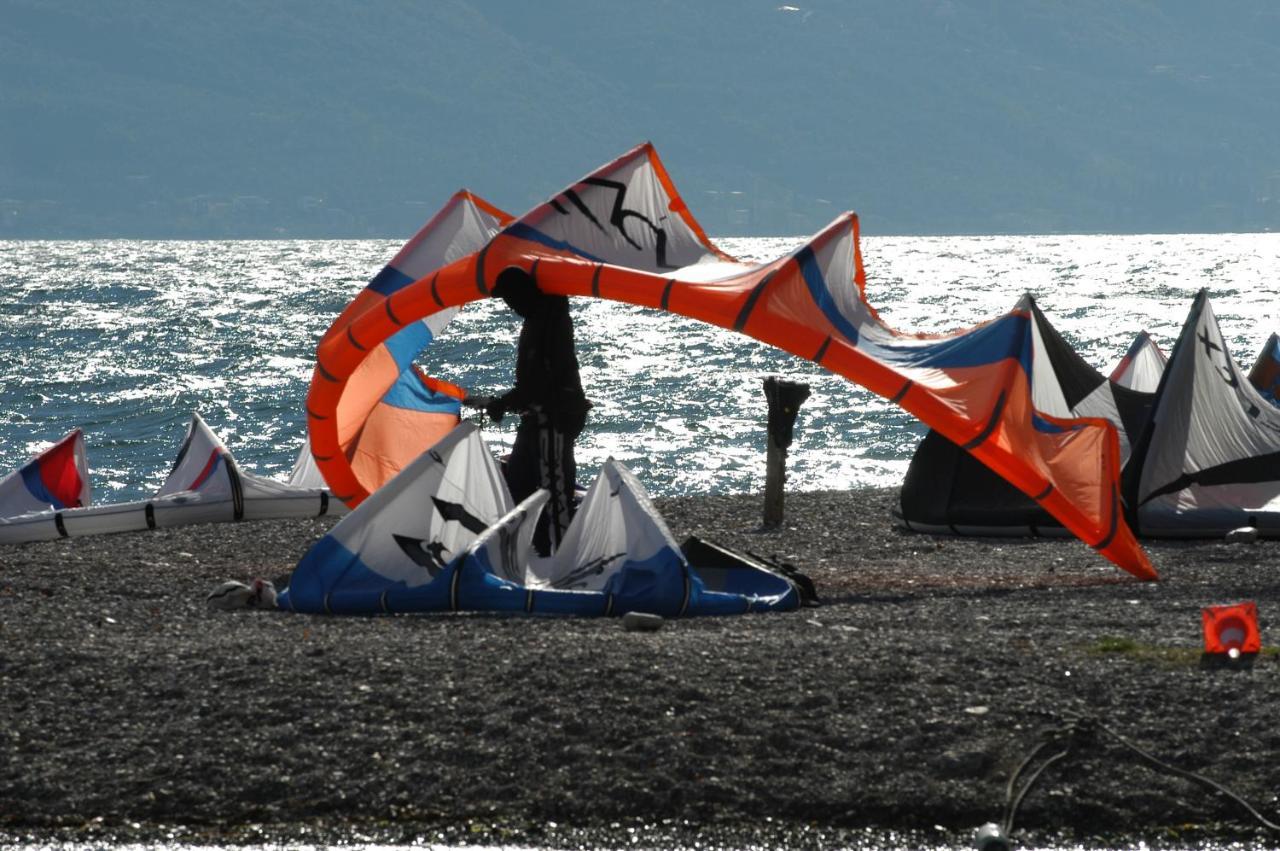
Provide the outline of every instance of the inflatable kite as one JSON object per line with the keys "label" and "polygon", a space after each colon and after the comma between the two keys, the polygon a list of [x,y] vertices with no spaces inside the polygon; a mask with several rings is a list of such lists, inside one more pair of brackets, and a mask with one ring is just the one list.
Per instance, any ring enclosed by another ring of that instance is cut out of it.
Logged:
{"label": "inflatable kite", "polygon": [[[734,330],[818,364],[894,402],[995,470],[1105,557],[1140,578],[1155,579],[1155,571],[1125,521],[1118,486],[1121,452],[1115,428],[1104,419],[1052,416],[1033,405],[1033,339],[1029,303],[1021,302],[1006,314],[969,330],[943,335],[912,335],[890,329],[867,301],[856,214],[846,213],[790,254],[763,264],[740,263],[712,244],[689,211],[651,145],[646,142],[589,175],[515,221],[465,194],[424,229],[435,246],[450,245],[449,255],[410,269],[404,251],[351,303],[321,341],[307,403],[309,437],[316,464],[335,495],[355,507],[437,439],[401,422],[453,409],[466,392],[423,376],[411,363],[458,307],[489,295],[497,275],[508,266],[522,267],[546,293],[611,299],[678,314]],[[401,390],[414,401],[399,408]]]}
{"label": "inflatable kite", "polygon": [[593,616],[621,615],[634,611],[670,616],[720,615],[792,610],[802,605],[799,589],[785,576],[746,562],[730,565],[695,565],[673,538],[639,482],[626,468],[610,458],[585,497],[559,548],[550,558],[538,558],[531,547],[535,521],[549,495],[542,489],[515,506],[492,454],[473,424],[463,422],[345,517],[303,557],[278,601],[280,608],[297,612],[339,614],[475,611]]}
{"label": "inflatable kite", "polygon": [[0,517],[8,517],[48,510],[59,511],[88,505],[92,496],[82,429],[77,428],[27,462],[21,467],[0,480]]}
{"label": "inflatable kite", "polygon": [[1136,391],[1146,393],[1155,393],[1167,362],[1166,357],[1147,331],[1143,330],[1135,338],[1126,353],[1114,368],[1109,377],[1111,382]]}
{"label": "inflatable kite", "polygon": [[[194,414],[165,482],[151,498],[134,502],[91,505],[89,477],[83,438],[79,429],[0,482],[0,545],[71,537],[146,530],[202,523],[305,517],[347,513],[346,505],[331,499],[322,482],[312,486],[295,481],[281,482],[255,475],[242,468],[223,443],[198,414]],[[300,457],[294,478],[307,467]]]}

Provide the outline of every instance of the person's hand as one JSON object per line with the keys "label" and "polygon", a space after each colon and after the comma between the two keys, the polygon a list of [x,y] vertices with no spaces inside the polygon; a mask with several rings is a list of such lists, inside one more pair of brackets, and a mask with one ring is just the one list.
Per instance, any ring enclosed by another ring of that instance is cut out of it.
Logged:
{"label": "person's hand", "polygon": [[500,423],[506,413],[503,401],[499,398],[493,398],[485,407],[485,412],[494,423]]}

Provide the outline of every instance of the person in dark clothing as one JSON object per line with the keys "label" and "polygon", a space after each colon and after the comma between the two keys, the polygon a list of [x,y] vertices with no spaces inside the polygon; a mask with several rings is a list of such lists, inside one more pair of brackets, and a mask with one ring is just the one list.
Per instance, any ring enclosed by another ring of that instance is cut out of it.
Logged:
{"label": "person in dark clothing", "polygon": [[524,320],[518,339],[514,388],[492,400],[485,411],[497,423],[507,413],[518,412],[521,416],[505,475],[511,496],[518,503],[541,487],[550,491],[550,498],[539,520],[533,543],[540,554],[547,557],[560,545],[575,509],[576,464],[572,445],[584,427],[589,404],[582,390],[567,297],[548,295],[538,289],[532,276],[517,267],[510,267],[499,275],[491,294],[504,300],[509,308]]}

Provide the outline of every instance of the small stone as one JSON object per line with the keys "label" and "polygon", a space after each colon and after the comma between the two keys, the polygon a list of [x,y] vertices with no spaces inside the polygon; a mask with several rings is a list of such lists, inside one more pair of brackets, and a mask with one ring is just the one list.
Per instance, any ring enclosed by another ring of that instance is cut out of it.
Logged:
{"label": "small stone", "polygon": [[1245,526],[1227,532],[1224,540],[1228,543],[1254,543],[1258,538],[1258,528],[1250,526]]}
{"label": "small stone", "polygon": [[622,616],[623,627],[626,631],[637,632],[652,632],[661,629],[665,620],[660,616],[655,614],[639,612],[628,612]]}

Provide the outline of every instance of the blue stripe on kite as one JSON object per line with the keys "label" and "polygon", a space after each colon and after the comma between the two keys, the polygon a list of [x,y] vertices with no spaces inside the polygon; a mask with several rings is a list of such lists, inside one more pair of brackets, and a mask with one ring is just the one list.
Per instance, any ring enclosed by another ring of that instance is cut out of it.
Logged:
{"label": "blue stripe on kite", "polygon": [[586,252],[567,242],[555,239],[521,222],[516,222],[509,226],[505,232],[511,236],[540,244],[555,250],[567,251],[594,262],[603,263],[607,261]]}
{"label": "blue stripe on kite", "polygon": [[840,312],[818,265],[812,248],[806,246],[797,253],[797,260],[800,265],[803,277],[813,300],[826,317],[846,338],[848,342],[856,346],[859,339],[857,328]]}
{"label": "blue stripe on kite", "polygon": [[58,510],[62,510],[67,507],[49,491],[42,479],[40,473],[40,466],[38,462],[22,467],[21,474],[25,485],[30,493],[39,501],[49,505]]}
{"label": "blue stripe on kite", "polygon": [[390,338],[386,340],[384,344],[396,363],[399,370],[403,372],[411,365],[415,357],[430,344],[433,338],[430,328],[422,321],[410,323]]}
{"label": "blue stripe on kite", "polygon": [[985,366],[1010,358],[1017,359],[1026,373],[1030,376],[1030,341],[1028,317],[1016,314],[1009,314],[969,333],[922,346],[863,345],[885,361],[901,365],[944,370]]}
{"label": "blue stripe on kite", "polygon": [[389,296],[413,283],[414,278],[388,265],[379,272],[366,287],[384,296]]}
{"label": "blue stripe on kite", "polygon": [[382,402],[399,408],[428,413],[443,413],[460,415],[461,407],[460,401],[449,395],[435,392],[426,387],[411,370],[401,373],[397,380],[381,399]]}
{"label": "blue stripe on kite", "polygon": [[[986,365],[1016,356],[1022,363],[1024,370],[1029,372],[1030,356],[1030,338],[1027,317],[1012,313],[968,334],[927,345],[899,346],[865,343],[859,345],[862,350],[885,362],[902,365],[940,369],[974,367]],[[824,277],[812,248],[806,247],[797,252],[797,259],[811,297],[827,319],[850,341],[858,346],[859,336],[856,326],[841,313]]]}
{"label": "blue stripe on kite", "polygon": [[349,597],[374,599],[392,583],[369,569],[355,552],[331,535],[326,535],[306,553],[291,576],[289,586],[284,595],[295,611],[319,613],[324,611],[326,596],[336,591],[346,604]]}
{"label": "blue stripe on kite", "polygon": [[1033,411],[1032,414],[1032,422],[1037,431],[1050,434],[1060,434],[1079,430],[1085,426],[1080,424],[1067,426],[1062,426],[1049,422]]}

